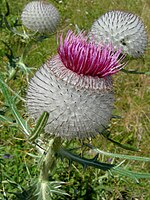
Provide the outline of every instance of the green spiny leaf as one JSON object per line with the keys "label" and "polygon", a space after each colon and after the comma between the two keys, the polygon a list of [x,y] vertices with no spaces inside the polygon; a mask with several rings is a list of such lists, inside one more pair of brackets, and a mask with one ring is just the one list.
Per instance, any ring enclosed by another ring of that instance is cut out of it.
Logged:
{"label": "green spiny leaf", "polygon": [[20,128],[27,136],[31,134],[30,131],[30,130],[26,122],[19,113],[16,107],[15,103],[13,99],[14,99],[10,94],[8,90],[8,86],[7,88],[5,83],[4,85],[4,82],[0,73],[0,83],[3,94],[4,95],[7,106],[9,106],[10,110],[11,108],[12,113],[14,116],[19,125]]}

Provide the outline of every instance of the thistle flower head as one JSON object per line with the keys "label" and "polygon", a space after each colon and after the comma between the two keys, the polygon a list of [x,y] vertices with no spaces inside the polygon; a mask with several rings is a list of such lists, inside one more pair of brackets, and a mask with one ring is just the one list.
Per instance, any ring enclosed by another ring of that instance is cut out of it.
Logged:
{"label": "thistle flower head", "polygon": [[124,65],[119,63],[123,60],[124,56],[119,57],[121,54],[121,49],[117,50],[116,52],[112,46],[113,45],[100,45],[96,46],[94,42],[95,41],[88,42],[88,38],[86,37],[84,33],[80,33],[76,36],[73,32],[69,31],[64,41],[64,43],[61,35],[60,41],[60,45],[58,49],[58,52],[60,56],[61,60],[66,67],[67,68],[80,75],[79,74],[96,77],[94,76],[103,77],[108,76],[117,73],[123,66]]}
{"label": "thistle flower head", "polygon": [[[112,80],[111,75],[117,72],[123,66],[119,64],[118,60],[121,51],[114,51],[111,46],[95,46],[93,41],[89,43],[83,33],[76,35],[69,31],[63,43],[62,38],[60,38],[60,45],[58,49],[58,55],[55,56],[47,61],[36,73],[30,82],[27,94],[27,103],[28,111],[36,120],[41,115],[43,111],[47,111],[49,114],[48,122],[45,128],[45,132],[66,138],[70,139],[73,138],[85,138],[94,136],[98,133],[97,130],[102,131],[107,125],[111,117],[112,113],[114,98],[112,90]],[[123,57],[119,58],[122,62]]]}
{"label": "thistle flower head", "polygon": [[32,1],[27,4],[23,10],[21,17],[23,25],[25,26],[29,29],[33,31],[37,31],[41,33],[46,32],[54,32],[60,20],[60,16],[58,10],[51,4],[47,3],[43,1]]}
{"label": "thistle flower head", "polygon": [[97,20],[94,22],[89,33],[89,38],[93,40],[98,44],[100,42],[104,42],[105,44],[112,43],[115,49],[120,49],[120,48],[126,53],[130,55],[130,56],[137,57],[141,56],[144,52],[145,48],[147,47],[148,41],[147,34],[143,23],[139,17],[131,13],[124,12],[120,11],[109,11],[103,15]]}

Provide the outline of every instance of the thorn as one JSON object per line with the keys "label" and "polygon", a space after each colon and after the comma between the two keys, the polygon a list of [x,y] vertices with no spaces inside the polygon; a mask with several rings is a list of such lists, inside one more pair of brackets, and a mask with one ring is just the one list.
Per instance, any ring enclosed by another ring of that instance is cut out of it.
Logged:
{"label": "thorn", "polygon": [[97,161],[99,154],[98,152],[95,157],[90,160],[92,161]]}
{"label": "thorn", "polygon": [[83,163],[82,166],[83,166],[83,170],[86,171],[87,167],[87,165]]}
{"label": "thorn", "polygon": [[71,167],[72,161],[73,160],[69,159],[69,167]]}
{"label": "thorn", "polygon": [[8,16],[10,13],[9,5],[7,1],[6,2],[6,6],[7,10],[5,16]]}

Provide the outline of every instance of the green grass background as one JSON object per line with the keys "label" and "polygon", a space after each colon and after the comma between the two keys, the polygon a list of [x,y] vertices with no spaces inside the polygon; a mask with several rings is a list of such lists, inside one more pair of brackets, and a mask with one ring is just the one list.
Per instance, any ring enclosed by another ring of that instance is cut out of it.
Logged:
{"label": "green grass background", "polygon": [[[111,138],[124,144],[129,144],[140,149],[140,152],[133,152],[121,149],[110,142],[101,136],[96,137],[92,141],[88,141],[100,149],[116,153],[143,156],[149,156],[150,152],[150,77],[144,74],[138,75],[119,72],[114,78],[115,95],[116,99],[114,113],[116,115],[122,116],[122,119],[113,119],[110,123],[109,129]],[[61,22],[58,28],[57,33],[52,35],[41,42],[34,42],[27,52],[23,60],[28,68],[34,68],[28,74],[22,71],[21,69],[17,71],[16,76],[8,82],[9,87],[24,98],[26,93],[28,83],[27,79],[33,76],[34,72],[50,57],[56,54],[57,50],[57,36],[69,29],[74,30],[76,23],[80,29],[88,31],[95,20],[109,10],[119,10],[131,12],[141,17],[146,27],[148,34],[150,38],[150,0],[65,0],[57,1],[48,1],[55,5],[59,10],[61,15]],[[150,200],[150,180],[142,179],[137,183],[129,178],[116,175],[111,176],[100,170],[92,168],[83,169],[81,165],[74,163],[69,167],[67,159],[63,161],[58,160],[57,168],[52,179],[66,182],[63,188],[71,196],[55,196],[54,199],[91,200]],[[24,136],[19,130],[15,121],[10,123],[1,121],[0,124],[0,132],[1,138],[0,142],[1,148],[0,158],[1,164],[1,189],[0,199],[16,199],[16,196],[12,193],[20,191],[19,185],[26,189],[30,184],[32,179],[38,176],[39,172],[38,163],[37,159],[31,157],[28,153],[37,154],[32,145],[28,144]],[[19,58],[22,54],[28,42],[20,37],[11,33],[4,25],[0,30],[0,68],[4,78],[8,78],[9,65],[9,61],[5,53],[11,53],[2,41],[6,42],[12,50],[15,58]],[[125,68],[129,70],[149,71],[150,65],[150,50],[149,47],[142,58],[131,60]],[[23,8],[29,1],[24,0],[20,1],[9,0],[10,14],[7,18],[10,24],[13,24],[18,17],[21,24],[20,16]],[[150,165],[147,163],[131,162],[125,161],[123,165],[129,169],[141,172],[150,172]],[[0,102],[0,113],[12,118],[12,114],[7,107],[3,96],[1,93]],[[21,115],[26,119],[26,112],[24,103],[17,100],[16,105]],[[4,0],[0,0],[0,9],[1,13],[5,13],[6,9]],[[71,147],[80,145],[80,143],[72,140]],[[100,156],[101,161],[108,162],[108,157]],[[5,153],[11,155],[9,159],[4,158]],[[116,163],[121,161],[115,158],[112,162]],[[18,30],[23,29],[18,26]]]}

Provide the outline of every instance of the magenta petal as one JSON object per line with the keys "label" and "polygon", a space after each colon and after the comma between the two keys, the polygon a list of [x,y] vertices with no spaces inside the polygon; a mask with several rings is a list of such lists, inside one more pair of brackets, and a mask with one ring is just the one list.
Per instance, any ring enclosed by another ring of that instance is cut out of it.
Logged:
{"label": "magenta petal", "polygon": [[125,64],[120,64],[123,60],[125,57],[125,55],[122,55],[122,51],[121,50],[115,51],[112,45],[111,44],[107,45],[105,45],[99,44],[98,46],[93,42],[88,42],[88,38],[86,37],[84,32],[81,32],[75,35],[72,31],[69,30],[66,37],[63,43],[62,34],[60,37],[60,44],[58,48],[58,52],[61,59],[61,60],[65,66],[67,68],[78,74],[86,75],[91,76],[95,76],[102,77],[109,76],[116,73],[125,66],[123,65]]}

